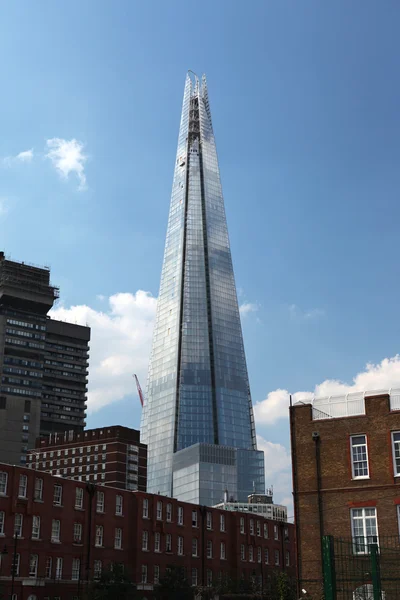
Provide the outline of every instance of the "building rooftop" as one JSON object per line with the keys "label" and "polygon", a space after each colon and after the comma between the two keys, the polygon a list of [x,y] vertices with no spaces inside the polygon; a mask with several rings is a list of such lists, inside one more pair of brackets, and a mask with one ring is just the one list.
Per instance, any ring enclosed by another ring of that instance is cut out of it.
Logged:
{"label": "building rooftop", "polygon": [[362,391],[339,395],[320,397],[315,397],[301,401],[297,401],[293,406],[312,405],[312,410],[313,420],[318,420],[336,418],[340,418],[366,414],[365,407],[365,398],[386,395],[390,397],[390,410],[395,411],[400,410],[400,388],[391,388],[386,390]]}

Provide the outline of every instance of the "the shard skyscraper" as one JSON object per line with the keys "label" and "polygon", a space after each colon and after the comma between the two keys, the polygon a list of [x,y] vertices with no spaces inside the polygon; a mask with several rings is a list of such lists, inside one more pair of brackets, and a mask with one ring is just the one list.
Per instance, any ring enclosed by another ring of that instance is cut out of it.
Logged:
{"label": "the shard skyscraper", "polygon": [[142,441],[148,444],[148,491],[173,496],[189,502],[211,505],[221,501],[225,490],[237,500],[244,501],[251,492],[264,493],[264,454],[257,450],[252,406],[221,184],[205,76],[199,81],[196,75],[188,73],[185,86],[165,249],[145,404],[142,417]]}

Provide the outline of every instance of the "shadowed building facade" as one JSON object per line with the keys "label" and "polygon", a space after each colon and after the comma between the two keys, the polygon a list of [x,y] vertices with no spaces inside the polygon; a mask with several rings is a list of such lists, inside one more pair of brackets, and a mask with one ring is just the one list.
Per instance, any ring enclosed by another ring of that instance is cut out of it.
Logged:
{"label": "shadowed building facade", "polygon": [[211,505],[221,501],[225,487],[239,500],[245,500],[252,491],[264,493],[264,454],[257,450],[255,429],[248,377],[220,177],[205,76],[201,80],[188,74],[186,79],[160,289],[149,370],[146,400],[142,417],[141,438],[148,446],[148,491],[175,496],[185,501]]}

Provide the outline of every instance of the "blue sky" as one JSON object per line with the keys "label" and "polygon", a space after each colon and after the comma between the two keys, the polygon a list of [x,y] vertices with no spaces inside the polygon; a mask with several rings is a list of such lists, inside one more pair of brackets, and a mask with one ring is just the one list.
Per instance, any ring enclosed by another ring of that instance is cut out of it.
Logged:
{"label": "blue sky", "polygon": [[[380,364],[398,353],[399,325],[398,229],[399,217],[400,99],[398,26],[400,11],[399,2],[294,0],[189,3],[181,1],[57,2],[42,1],[5,3],[0,8],[0,51],[2,55],[0,221],[0,246],[13,258],[51,266],[53,280],[62,288],[58,316],[95,324],[92,347],[94,398],[88,426],[99,426],[111,422],[139,426],[140,410],[130,373],[138,371],[145,387],[146,361],[160,273],[185,74],[188,68],[207,75],[240,303],[254,305],[242,319],[254,402],[267,402],[259,413],[258,431],[269,444],[267,451],[280,453],[287,488],[289,443],[285,399],[284,410],[266,397],[276,390],[313,391],[316,385],[332,379],[350,383],[361,372],[358,384],[379,385],[394,385],[400,376],[397,360]],[[282,475],[272,470],[266,473],[272,479]],[[368,362],[378,366],[375,371],[365,367]],[[51,161],[51,139],[56,153]],[[125,339],[130,326],[135,334]]]}

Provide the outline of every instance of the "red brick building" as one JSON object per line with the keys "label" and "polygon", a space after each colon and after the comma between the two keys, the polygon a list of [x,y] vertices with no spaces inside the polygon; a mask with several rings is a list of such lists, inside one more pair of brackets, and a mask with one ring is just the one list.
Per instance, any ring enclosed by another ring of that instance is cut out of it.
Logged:
{"label": "red brick building", "polygon": [[11,595],[11,577],[15,528],[19,535],[16,541],[16,574],[13,588],[14,600],[41,600],[58,598],[62,600],[78,600],[88,581],[98,576],[101,570],[113,563],[123,563],[143,592],[143,597],[150,600],[154,583],[164,575],[167,565],[184,566],[189,581],[194,585],[207,585],[224,575],[265,580],[271,572],[277,569],[286,571],[292,578],[295,573],[294,526],[240,513],[182,503],[175,499],[139,492],[135,492],[57,477],[27,468],[0,464],[0,551],[6,546],[7,554],[2,556],[0,580],[5,586],[5,593]]}
{"label": "red brick building", "polygon": [[45,471],[58,476],[71,478],[78,481],[91,482],[136,491],[146,491],[147,481],[147,446],[140,442],[140,431],[120,426],[112,426],[79,432],[69,431],[62,433],[56,433],[37,439],[35,449],[28,451],[27,466],[36,470]]}
{"label": "red brick building", "polygon": [[400,519],[400,390],[391,390],[391,393],[380,393],[352,394],[335,398],[315,399],[313,403],[296,403],[290,410],[292,457],[299,586],[311,593],[312,589],[320,588],[322,581],[321,540],[322,535],[330,535],[348,540],[350,549],[355,556],[367,554],[367,543],[379,543],[379,537],[398,535]]}

